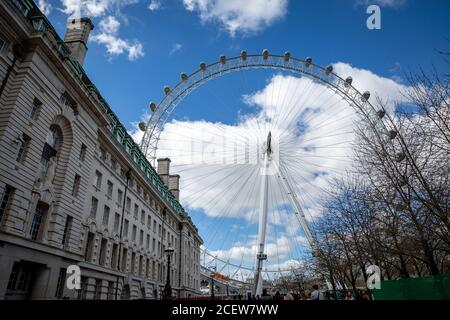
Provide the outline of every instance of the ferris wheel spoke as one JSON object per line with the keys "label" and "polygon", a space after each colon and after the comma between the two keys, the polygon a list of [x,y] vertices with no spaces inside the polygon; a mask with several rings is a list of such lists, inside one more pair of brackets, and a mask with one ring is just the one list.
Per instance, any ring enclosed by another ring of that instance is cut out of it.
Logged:
{"label": "ferris wheel spoke", "polygon": [[[232,208],[236,199],[240,193],[239,194],[239,189],[237,189],[234,194],[230,197],[228,205],[221,210],[218,214],[219,219],[217,224],[216,225],[217,228],[221,228],[220,227],[228,217],[230,215],[233,213]],[[245,181],[244,186],[250,179],[254,174],[255,171],[251,172],[250,173],[250,174]],[[210,235],[211,234],[216,234],[216,230],[213,228],[209,230]],[[205,209],[209,209],[207,205],[205,205]],[[236,182],[236,180],[230,184],[230,185]],[[210,202],[214,200],[214,197]],[[241,209],[242,211],[242,208],[238,208]],[[250,195],[245,195],[248,196]]]}
{"label": "ferris wheel spoke", "polygon": [[[245,184],[249,184],[252,188],[245,196],[243,200],[242,201],[243,205],[242,208],[246,208],[250,207],[250,203],[252,199],[251,195],[254,193],[254,188],[256,185],[254,179],[248,179]],[[226,234],[226,238],[222,241],[222,250],[225,250],[225,246],[228,242],[227,243],[228,238],[231,234],[231,232],[227,232]],[[231,211],[229,212],[233,212],[233,201],[230,201],[230,208],[226,209]],[[233,246],[236,242],[236,235],[232,242],[231,240],[231,242]],[[242,264],[243,259],[245,251],[242,251],[241,264]],[[230,252],[228,258],[226,259],[230,260],[233,253],[234,252]],[[247,236],[246,240],[243,244],[247,243],[247,242],[249,235],[248,233]],[[238,207],[238,211],[242,210]],[[216,224],[221,226],[221,223]],[[246,188],[244,184],[243,189]],[[255,215],[253,211],[252,216]],[[237,198],[235,202],[238,202]],[[250,218],[250,222],[251,220],[253,218]]]}

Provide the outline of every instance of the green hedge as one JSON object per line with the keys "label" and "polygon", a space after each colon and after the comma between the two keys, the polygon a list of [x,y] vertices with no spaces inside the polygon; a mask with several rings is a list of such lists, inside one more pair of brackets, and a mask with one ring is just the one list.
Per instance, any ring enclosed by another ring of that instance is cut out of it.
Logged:
{"label": "green hedge", "polygon": [[417,278],[408,278],[396,280],[382,281],[381,284],[381,289],[377,290],[378,289],[373,290],[374,299],[377,300],[450,300],[450,275],[439,275],[441,276],[436,276]]}

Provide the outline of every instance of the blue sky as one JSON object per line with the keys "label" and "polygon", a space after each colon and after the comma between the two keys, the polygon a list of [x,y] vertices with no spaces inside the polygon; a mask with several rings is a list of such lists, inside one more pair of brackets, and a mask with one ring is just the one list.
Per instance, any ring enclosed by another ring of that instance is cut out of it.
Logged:
{"label": "blue sky", "polygon": [[[382,6],[382,30],[370,30],[366,29],[366,5],[358,5],[356,0],[289,1],[286,14],[269,26],[251,34],[238,33],[233,37],[217,22],[202,22],[197,12],[186,11],[182,0],[160,0],[161,8],[152,11],[147,8],[150,0],[144,0],[118,9],[113,9],[101,17],[92,18],[97,27],[93,32],[99,32],[98,24],[101,18],[110,14],[117,17],[121,24],[119,36],[124,39],[137,40],[143,44],[144,57],[129,62],[127,55],[109,56],[103,45],[91,42],[84,67],[125,124],[135,120],[151,99],[157,101],[162,97],[162,86],[177,83],[180,72],[195,70],[200,61],[213,62],[223,53],[229,56],[236,55],[243,49],[258,53],[266,48],[275,53],[282,53],[287,50],[297,57],[312,56],[316,62],[324,65],[338,61],[348,62],[355,66],[371,70],[384,77],[401,76],[404,70],[415,69],[419,66],[428,67],[431,63],[442,64],[441,58],[435,54],[435,50],[448,48],[448,36],[450,29],[450,3],[445,0],[424,1],[420,0],[386,1],[401,4]],[[53,6],[49,18],[60,34],[64,34],[67,15],[57,10],[64,7],[60,0],[46,0]],[[176,44],[182,44],[181,50],[170,54]]]}
{"label": "blue sky", "polygon": [[[163,95],[163,86],[177,84],[181,72],[194,72],[198,67],[200,61],[215,62],[221,54],[236,56],[244,49],[251,53],[260,53],[266,48],[279,55],[289,50],[293,56],[304,58],[309,55],[320,65],[335,64],[335,69],[345,75],[352,75],[362,90],[370,89],[389,99],[402,99],[398,91],[406,88],[403,78],[405,72],[429,68],[433,64],[440,70],[446,64],[436,51],[449,49],[450,13],[450,2],[445,0],[424,1],[414,0],[363,0],[315,1],[271,0],[266,10],[251,10],[270,0],[227,1],[221,0],[38,0],[59,33],[63,37],[67,18],[75,13],[73,4],[82,4],[82,15],[91,17],[96,27],[92,32],[84,68],[127,128],[134,130],[134,125],[148,109],[149,101],[159,102]],[[187,98],[177,109],[174,118],[184,122],[184,126],[197,127],[221,122],[232,126],[237,123],[242,115],[258,114],[261,110],[276,110],[264,98],[266,93],[291,83],[288,77],[275,77],[272,71],[251,72],[248,76],[234,75],[214,81]],[[206,214],[208,203],[197,203],[190,198],[191,213],[210,249],[232,254],[234,248],[248,249],[258,230],[252,221],[250,209],[228,217],[213,212]],[[274,221],[268,233],[268,250],[281,250],[290,236],[302,237],[301,230],[289,235],[288,228]],[[366,7],[374,3],[381,6],[381,30],[369,30],[366,26]],[[304,205],[313,211],[321,190],[303,184]],[[279,255],[282,260],[270,262],[282,263],[299,256],[300,252],[296,249]],[[311,181],[316,185],[324,184],[322,170],[311,170]],[[217,190],[229,203],[239,199],[224,195],[233,191],[224,187]],[[194,189],[187,187],[180,194],[201,193],[205,186]],[[320,105],[320,99],[312,99],[305,107]],[[284,218],[284,208],[278,208],[277,215]],[[346,127],[347,123],[336,121],[340,126],[336,130]],[[217,174],[215,181],[224,181],[225,177]],[[242,97],[246,94],[251,95],[246,104]],[[186,171],[184,175],[185,180],[193,179]],[[248,188],[247,193],[257,193]],[[251,195],[245,200],[253,201]]]}

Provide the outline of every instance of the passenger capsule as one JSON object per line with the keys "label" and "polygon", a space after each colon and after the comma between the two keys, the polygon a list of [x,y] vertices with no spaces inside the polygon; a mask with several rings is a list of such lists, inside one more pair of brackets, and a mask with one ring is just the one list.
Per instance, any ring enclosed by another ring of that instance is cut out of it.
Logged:
{"label": "passenger capsule", "polygon": [[396,154],[395,160],[396,162],[400,162],[404,160],[406,157],[404,153],[402,152],[400,152]]}
{"label": "passenger capsule", "polygon": [[346,78],[345,81],[345,87],[348,87],[352,85],[352,82],[353,80],[351,76],[350,76]]}
{"label": "passenger capsule", "polygon": [[155,112],[157,109],[157,105],[153,102],[150,103],[150,108],[152,112]]}
{"label": "passenger capsule", "polygon": [[221,64],[225,64],[226,62],[226,56],[225,55],[221,55],[220,58],[220,60]]}
{"label": "passenger capsule", "polygon": [[380,110],[378,111],[377,112],[377,116],[381,119],[385,116],[386,112],[384,110]]}
{"label": "passenger capsule", "polygon": [[388,135],[391,141],[392,140],[396,138],[398,133],[396,133],[398,132],[394,130],[390,130],[388,133]]}
{"label": "passenger capsule", "polygon": [[305,66],[308,67],[312,64],[312,58],[311,57],[307,57],[305,61]]}
{"label": "passenger capsule", "polygon": [[240,55],[242,60],[245,61],[247,58],[247,53],[244,49],[242,52],[241,50],[241,55]]}
{"label": "passenger capsule", "polygon": [[138,125],[139,129],[144,132],[146,131],[146,124],[144,122],[140,122]]}
{"label": "passenger capsule", "polygon": [[326,68],[326,74],[329,75],[333,72],[333,67],[334,66],[330,65]]}
{"label": "passenger capsule", "polygon": [[369,100],[370,96],[370,93],[371,92],[367,91],[363,93],[362,97],[362,101],[364,101],[364,102]]}
{"label": "passenger capsule", "polygon": [[285,62],[289,62],[291,58],[291,56],[290,52],[287,52],[287,50],[284,54],[284,60]]}
{"label": "passenger capsule", "polygon": [[200,63],[200,68],[203,72],[206,71],[207,67],[205,63],[203,62]]}
{"label": "passenger capsule", "polygon": [[189,78],[187,74],[185,73],[181,73],[180,78],[181,76],[181,80],[184,82],[187,82]]}
{"label": "passenger capsule", "polygon": [[262,56],[264,60],[267,60],[268,56],[269,58],[269,53],[268,49],[264,49],[262,53]]}
{"label": "passenger capsule", "polygon": [[168,95],[171,93],[171,90],[169,86],[164,86],[164,92],[167,96]]}

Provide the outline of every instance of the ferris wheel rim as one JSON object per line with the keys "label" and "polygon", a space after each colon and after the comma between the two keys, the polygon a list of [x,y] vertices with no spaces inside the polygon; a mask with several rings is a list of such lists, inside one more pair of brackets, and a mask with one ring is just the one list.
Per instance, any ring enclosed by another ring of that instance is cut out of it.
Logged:
{"label": "ferris wheel rim", "polygon": [[[242,55],[226,58],[225,63],[220,59],[212,63],[208,64],[200,63],[200,67],[193,72],[187,75],[187,81],[182,79],[168,92],[158,104],[145,125],[144,135],[141,141],[140,148],[146,157],[150,157],[152,164],[156,165],[156,154],[159,138],[162,131],[157,128],[162,128],[173,111],[180,102],[195,89],[212,80],[221,77],[226,74],[243,70],[271,68],[273,69],[289,71],[298,74],[304,75],[310,78],[318,80],[335,89],[337,94],[348,101],[351,107],[356,107],[360,110],[367,106],[374,111],[376,111],[372,104],[365,98],[363,93],[354,87],[352,83],[348,83],[346,79],[334,73],[334,70],[328,71],[328,68],[312,62],[311,58],[301,59],[289,55],[289,60],[285,61],[287,52],[283,55],[269,54],[264,58],[264,54],[246,54],[245,60],[242,59]],[[199,74],[219,65],[225,66],[221,70],[201,79],[197,82],[189,84],[181,93],[173,97],[172,93],[193,77]],[[273,63],[267,63],[269,58],[282,60],[288,64],[292,61],[304,66],[303,68],[298,68],[280,65]],[[253,58],[262,58],[255,64],[245,64],[245,62]],[[242,62],[236,66],[230,67],[230,62],[238,61]],[[163,116],[172,105],[172,109],[164,119]],[[319,71],[317,74],[309,70],[315,69]],[[325,74],[326,77],[319,77],[319,73]],[[336,83],[328,80],[332,78],[336,79]],[[352,97],[348,92],[353,91]],[[204,69],[202,69],[202,64],[204,64]],[[156,138],[154,134],[156,128]]]}
{"label": "ferris wheel rim", "polygon": [[[311,62],[309,65],[309,71],[305,68],[285,67],[269,61],[271,59],[283,60],[286,56],[269,54],[264,60],[262,54],[248,54],[247,59],[255,58],[259,59],[259,64],[252,65],[243,63],[238,65],[230,66],[230,62],[235,61],[241,61],[242,55],[227,58],[225,63],[219,60],[204,66],[208,70],[213,67],[224,66],[221,70],[206,77],[201,79],[198,83],[190,83],[181,93],[174,97],[172,94],[176,89],[181,87],[187,83],[182,79],[172,88],[170,93],[165,95],[157,106],[157,112],[153,112],[146,125],[144,136],[141,142],[141,149],[148,158],[150,143],[152,138],[156,141],[155,147],[150,150],[153,153],[152,160],[156,161],[157,142],[162,131],[156,131],[156,137],[152,136],[157,126],[150,126],[152,120],[158,120],[154,123],[160,123],[162,129],[170,116],[163,118],[167,110],[173,111],[178,105],[190,92],[182,96],[187,90],[192,89],[191,92],[210,81],[223,76],[228,73],[254,69],[264,69],[271,68],[277,70],[281,70],[308,77],[309,79],[318,80],[324,84],[330,89],[347,101],[349,105],[347,107],[362,111],[369,118],[369,112],[366,112],[368,108],[377,113],[377,110],[368,99],[364,98],[364,94],[355,87],[352,83],[348,84],[347,80],[332,71],[328,72],[327,68]],[[229,266],[248,271],[254,272],[255,268],[248,267],[240,265],[221,259],[213,254],[207,249],[201,251],[216,260]],[[274,269],[264,268],[263,272],[268,273],[287,272],[302,268],[292,268]],[[303,59],[294,57],[290,57],[290,61],[303,65],[307,63],[307,59]],[[199,68],[187,76],[188,79],[205,71]],[[379,130],[375,130],[375,134],[380,138]],[[313,68],[321,73],[314,73]],[[383,126],[386,128],[384,121],[381,121]],[[327,77],[320,77],[324,75],[326,73]],[[345,84],[345,90],[341,87]],[[329,80],[334,78],[334,82]]]}

